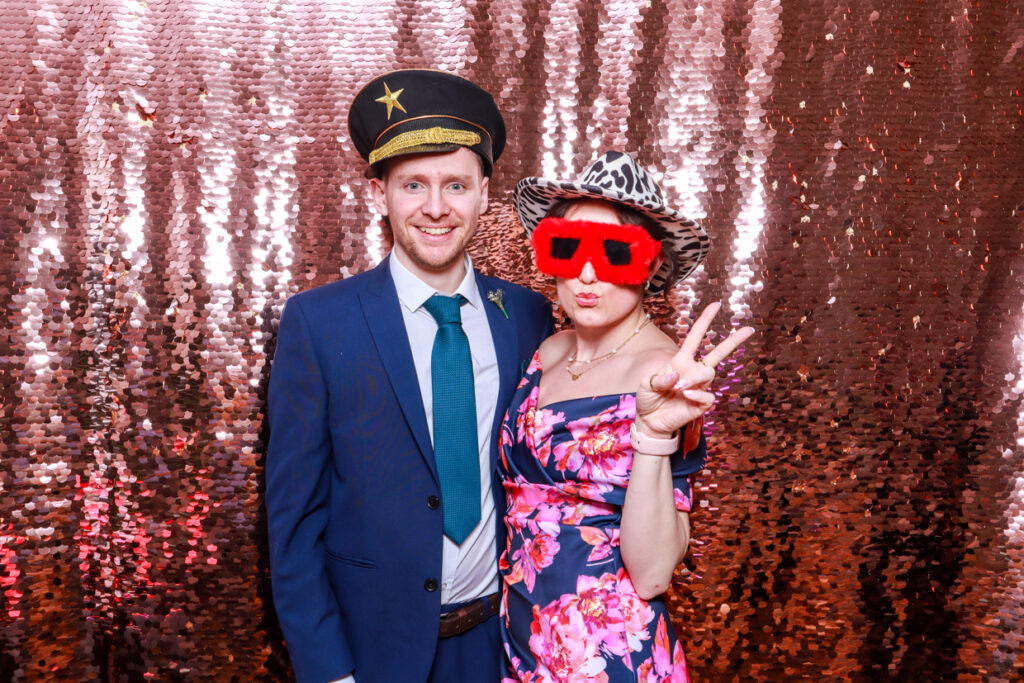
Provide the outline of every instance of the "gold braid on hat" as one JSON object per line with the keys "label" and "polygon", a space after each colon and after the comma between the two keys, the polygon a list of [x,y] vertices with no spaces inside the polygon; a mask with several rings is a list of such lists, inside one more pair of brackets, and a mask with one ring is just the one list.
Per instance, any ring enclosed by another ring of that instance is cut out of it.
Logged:
{"label": "gold braid on hat", "polygon": [[423,147],[441,144],[454,144],[462,146],[473,146],[480,143],[481,139],[479,134],[468,131],[437,126],[431,128],[414,130],[399,134],[383,145],[375,149],[370,153],[368,161],[371,165],[383,159],[393,156],[397,153],[407,153],[416,151]]}

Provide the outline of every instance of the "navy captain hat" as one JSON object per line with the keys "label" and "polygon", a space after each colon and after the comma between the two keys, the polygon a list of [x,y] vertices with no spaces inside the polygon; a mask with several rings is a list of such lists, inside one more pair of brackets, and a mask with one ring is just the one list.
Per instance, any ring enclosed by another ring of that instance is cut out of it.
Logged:
{"label": "navy captain hat", "polygon": [[451,151],[465,146],[483,158],[485,176],[491,176],[494,163],[503,151],[506,133],[503,119],[491,95],[474,83],[449,73],[425,69],[408,69],[390,72],[375,78],[365,85],[353,100],[348,117],[349,134],[358,152],[373,167],[384,160],[408,154]]}

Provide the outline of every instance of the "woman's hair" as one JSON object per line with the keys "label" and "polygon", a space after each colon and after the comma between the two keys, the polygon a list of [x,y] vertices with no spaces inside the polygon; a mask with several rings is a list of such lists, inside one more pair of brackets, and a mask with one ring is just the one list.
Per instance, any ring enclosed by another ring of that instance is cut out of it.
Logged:
{"label": "woman's hair", "polygon": [[[646,215],[625,205],[609,200],[595,200],[605,202],[612,207],[622,224],[637,225],[645,229],[651,237],[658,241],[661,246],[661,254],[669,270],[662,292],[668,292],[678,279],[678,268],[675,254],[664,244],[665,230],[658,223]],[[579,199],[558,200],[548,211],[546,215],[550,217],[563,218],[571,205],[590,200],[581,198]]]}

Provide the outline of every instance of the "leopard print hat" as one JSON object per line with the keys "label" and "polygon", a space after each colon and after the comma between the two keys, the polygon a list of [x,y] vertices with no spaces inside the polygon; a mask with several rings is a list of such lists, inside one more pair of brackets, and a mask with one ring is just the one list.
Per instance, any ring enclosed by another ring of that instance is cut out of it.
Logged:
{"label": "leopard print hat", "polygon": [[[599,157],[574,181],[556,181],[535,177],[524,178],[516,185],[513,195],[513,203],[528,236],[559,200],[584,199],[598,199],[625,205],[649,217],[664,229],[665,235],[662,241],[675,256],[680,281],[693,272],[707,253],[711,240],[700,225],[676,211],[665,206],[661,189],[655,180],[630,155],[616,151],[607,151]],[[662,291],[672,267],[665,263],[652,277],[648,287],[649,292]]]}

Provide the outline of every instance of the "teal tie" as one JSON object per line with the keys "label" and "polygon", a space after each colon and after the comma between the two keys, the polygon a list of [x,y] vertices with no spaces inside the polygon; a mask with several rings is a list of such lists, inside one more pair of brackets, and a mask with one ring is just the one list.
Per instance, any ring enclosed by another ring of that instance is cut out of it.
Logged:
{"label": "teal tie", "polygon": [[453,297],[434,295],[423,304],[438,324],[431,357],[431,372],[433,415],[433,443],[442,496],[444,534],[460,545],[479,522],[481,513],[479,453],[473,370],[468,339],[462,327],[460,307],[467,300],[459,294]]}

